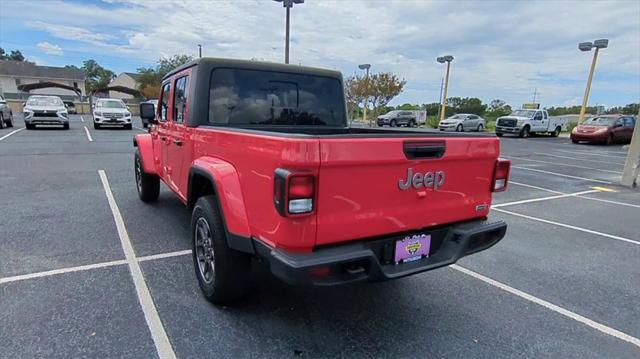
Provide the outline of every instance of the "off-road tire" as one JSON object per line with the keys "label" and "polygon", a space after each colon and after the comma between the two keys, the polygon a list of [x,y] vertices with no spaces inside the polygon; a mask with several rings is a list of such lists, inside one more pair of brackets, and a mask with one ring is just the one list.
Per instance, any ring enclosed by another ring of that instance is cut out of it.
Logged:
{"label": "off-road tire", "polygon": [[[217,305],[229,305],[234,303],[245,295],[249,289],[251,266],[251,259],[249,255],[232,249],[227,246],[226,234],[221,215],[219,211],[215,196],[209,195],[198,198],[193,208],[191,222],[192,248],[195,273],[200,287],[206,299]],[[196,243],[198,238],[199,221],[204,221],[209,229],[209,246],[212,250],[208,253],[213,263],[208,263],[205,268],[209,268],[209,279],[205,278],[201,269],[201,265],[206,259],[204,246],[200,246]]]}
{"label": "off-road tire", "polygon": [[136,186],[140,200],[144,202],[152,202],[158,200],[160,189],[160,180],[158,176],[154,174],[149,174],[144,171],[139,150],[136,150],[134,160],[134,167]]}

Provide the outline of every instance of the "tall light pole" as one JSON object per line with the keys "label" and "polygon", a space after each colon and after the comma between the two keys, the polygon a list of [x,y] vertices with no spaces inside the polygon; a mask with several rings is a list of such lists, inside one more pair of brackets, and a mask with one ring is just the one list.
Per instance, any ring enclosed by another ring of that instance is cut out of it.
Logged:
{"label": "tall light pole", "polygon": [[579,116],[578,123],[579,125],[583,122],[586,109],[588,102],[589,94],[593,76],[598,55],[600,49],[608,48],[608,39],[600,39],[593,42],[587,42],[579,43],[578,47],[580,51],[587,52],[591,51],[592,48],[595,48],[587,83]]}
{"label": "tall light pole", "polygon": [[629,149],[622,177],[622,184],[628,187],[634,188],[638,186],[637,179],[640,172],[640,108],[639,108]]}
{"label": "tall light pole", "polygon": [[362,64],[358,65],[359,69],[364,70],[366,71],[365,80],[365,97],[363,113],[363,122],[367,122],[367,110],[368,100],[369,80],[369,70],[371,66],[370,64]]}
{"label": "tall light pole", "polygon": [[447,63],[446,73],[444,87],[444,92],[441,100],[440,121],[444,120],[445,115],[447,94],[450,69],[450,65],[454,58],[454,57],[450,55],[445,55],[447,56],[438,57],[437,60],[440,63]]}
{"label": "tall light pole", "polygon": [[294,4],[300,4],[304,3],[304,0],[273,0],[277,2],[282,2],[284,7],[286,8],[286,19],[285,42],[285,64],[289,64],[289,49],[290,27],[290,10]]}
{"label": "tall light pole", "polygon": [[202,45],[200,44],[197,45],[199,49],[199,58],[202,58]]}

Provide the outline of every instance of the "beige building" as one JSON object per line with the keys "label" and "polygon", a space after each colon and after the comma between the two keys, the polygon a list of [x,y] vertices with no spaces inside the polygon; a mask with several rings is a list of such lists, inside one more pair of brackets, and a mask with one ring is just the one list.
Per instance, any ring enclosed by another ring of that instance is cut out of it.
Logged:
{"label": "beige building", "polygon": [[[137,91],[138,85],[137,81],[140,75],[135,73],[123,72],[110,82],[108,86],[121,86],[129,88]],[[109,98],[126,99],[133,99],[135,96],[124,93],[115,91],[109,91]]]}
{"label": "beige building", "polygon": [[86,95],[85,88],[85,75],[83,71],[75,68],[56,67],[48,66],[39,66],[32,62],[5,60],[0,60],[0,93],[7,99],[11,99],[22,100],[33,94],[54,95],[61,97],[64,101],[79,101],[78,94]]}

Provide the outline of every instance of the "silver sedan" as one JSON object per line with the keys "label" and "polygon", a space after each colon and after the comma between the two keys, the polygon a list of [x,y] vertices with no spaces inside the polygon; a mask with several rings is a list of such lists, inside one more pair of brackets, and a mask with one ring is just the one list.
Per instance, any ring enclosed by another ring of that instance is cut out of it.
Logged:
{"label": "silver sedan", "polygon": [[481,117],[477,115],[473,114],[457,114],[452,116],[441,121],[438,126],[441,131],[455,131],[459,132],[466,131],[476,131],[480,132],[484,131],[486,125],[486,121]]}

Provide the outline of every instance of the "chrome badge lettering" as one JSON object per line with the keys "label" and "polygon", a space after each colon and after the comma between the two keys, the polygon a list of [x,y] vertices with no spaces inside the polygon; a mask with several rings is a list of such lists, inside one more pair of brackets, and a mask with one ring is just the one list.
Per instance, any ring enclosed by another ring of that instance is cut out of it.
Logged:
{"label": "chrome badge lettering", "polygon": [[444,171],[439,171],[422,173],[418,172],[414,174],[412,168],[408,168],[406,179],[400,179],[398,183],[400,190],[406,190],[412,187],[416,189],[419,189],[423,187],[427,188],[431,188],[435,191],[444,184],[445,179],[445,175]]}

